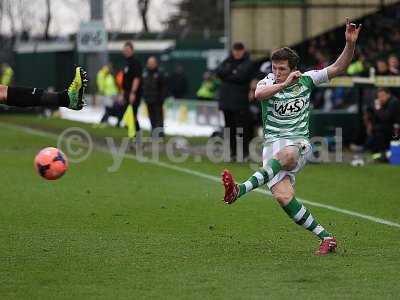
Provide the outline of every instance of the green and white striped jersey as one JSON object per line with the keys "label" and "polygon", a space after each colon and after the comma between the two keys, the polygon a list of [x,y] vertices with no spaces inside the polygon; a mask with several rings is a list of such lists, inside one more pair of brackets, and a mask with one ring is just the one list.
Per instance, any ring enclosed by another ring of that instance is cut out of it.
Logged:
{"label": "green and white striped jersey", "polygon": [[[327,69],[304,72],[298,82],[282,90],[269,99],[261,101],[264,138],[266,143],[271,143],[281,139],[309,139],[309,133],[310,96],[313,89],[320,84],[328,81]],[[257,85],[257,89],[261,89],[266,86],[275,84],[274,74],[270,73],[267,77],[260,81]]]}

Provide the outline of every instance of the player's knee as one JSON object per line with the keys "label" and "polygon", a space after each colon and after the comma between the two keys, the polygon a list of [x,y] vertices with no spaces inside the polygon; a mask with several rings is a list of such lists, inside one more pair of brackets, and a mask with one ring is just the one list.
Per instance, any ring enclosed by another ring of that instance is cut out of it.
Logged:
{"label": "player's knee", "polygon": [[283,169],[289,171],[295,168],[298,162],[299,156],[299,155],[297,147],[286,147],[286,148],[282,150],[279,154],[279,160],[281,164]]}
{"label": "player's knee", "polygon": [[294,195],[294,192],[291,190],[278,190],[274,192],[273,191],[273,195],[276,200],[282,205],[284,206],[288,204],[292,199]]}

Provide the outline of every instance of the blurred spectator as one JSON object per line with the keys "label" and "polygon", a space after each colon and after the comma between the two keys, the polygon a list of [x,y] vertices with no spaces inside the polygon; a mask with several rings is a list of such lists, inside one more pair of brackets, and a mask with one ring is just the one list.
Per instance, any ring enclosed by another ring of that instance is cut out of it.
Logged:
{"label": "blurred spectator", "polygon": [[392,54],[388,57],[388,61],[389,71],[390,75],[398,75],[400,74],[399,69],[399,60],[397,56],[393,54]]}
{"label": "blurred spectator", "polygon": [[364,124],[366,128],[367,136],[366,148],[375,153],[381,153],[383,159],[385,159],[385,154],[389,147],[394,134],[394,124],[400,124],[400,104],[399,100],[393,97],[389,89],[383,88],[379,88],[377,91],[377,96],[372,107],[368,107],[364,115]]}
{"label": "blurred spectator", "polygon": [[[398,57],[394,54],[391,54],[390,56],[389,54],[388,61],[389,75],[396,76],[400,76],[399,61]],[[398,87],[392,87],[391,89],[392,95],[393,95],[398,98],[400,97],[400,88]]]}
{"label": "blurred spectator", "polygon": [[111,65],[105,65],[98,73],[96,79],[99,91],[104,98],[105,108],[105,113],[101,119],[100,124],[106,124],[110,116],[117,117],[117,122],[116,126],[119,127],[121,122],[124,111],[124,106],[123,102],[118,97],[119,91],[113,74]]}
{"label": "blurred spectator", "polygon": [[391,41],[394,47],[395,48],[399,48],[400,46],[400,29],[396,28],[395,29],[394,27],[393,32],[391,36]]}
{"label": "blurred spectator", "polygon": [[385,76],[390,75],[388,65],[385,60],[381,59],[380,59],[376,61],[376,75]]}
{"label": "blurred spectator", "polygon": [[[379,76],[387,76],[389,75],[400,76],[400,68],[399,64],[400,52],[400,3],[399,2],[382,7],[379,11],[374,13],[352,21],[355,23],[363,23],[363,28],[356,51],[359,54],[357,58],[348,68],[347,73],[350,76],[369,76],[371,66],[375,66],[375,74]],[[300,43],[294,47],[298,52],[302,58],[301,65],[301,70],[319,69],[325,67],[329,61],[329,57],[335,57],[339,55],[337,45],[345,43],[343,32],[343,27],[342,25],[321,35]],[[355,105],[355,101],[358,97],[357,93],[352,92],[347,89],[321,87],[316,89],[312,96],[311,101],[314,108],[321,109],[328,111],[339,108],[343,108],[354,111]],[[372,102],[375,96],[375,91],[364,93],[368,88],[363,88],[361,100],[365,103]],[[396,96],[400,97],[400,88],[392,88],[392,94]]]}
{"label": "blurred spectator", "polygon": [[123,47],[122,52],[126,60],[126,63],[124,68],[123,89],[124,111],[129,106],[127,105],[132,104],[135,119],[136,133],[140,132],[140,126],[138,120],[137,114],[139,106],[141,101],[142,95],[142,66],[139,60],[135,57],[134,52],[134,47],[132,42],[126,42]]}
{"label": "blurred spectator", "polygon": [[115,80],[119,91],[122,92],[123,90],[123,86],[124,74],[123,70],[118,70],[115,75]]}
{"label": "blurred spectator", "polygon": [[237,42],[233,44],[232,50],[228,58],[223,61],[217,68],[217,75],[222,81],[219,98],[219,107],[223,112],[225,120],[225,127],[230,129],[230,147],[232,160],[237,154],[236,148],[237,144],[236,137],[243,137],[243,156],[247,157],[249,153],[249,142],[252,134],[249,125],[249,101],[248,97],[253,66],[249,58],[249,55],[242,42]]}
{"label": "blurred spectator", "polygon": [[163,129],[164,125],[163,112],[163,104],[167,96],[168,90],[167,83],[164,75],[159,69],[158,63],[157,59],[153,56],[148,58],[147,63],[145,70],[143,74],[143,97],[145,102],[146,102],[149,114],[149,118],[151,123],[152,132],[154,135],[156,127],[162,130],[159,132],[160,136],[164,136]]}
{"label": "blurred spectator", "polygon": [[174,98],[184,98],[187,96],[188,88],[188,82],[183,66],[179,64],[177,64],[174,71],[169,78],[168,82],[170,95],[171,94]]}
{"label": "blurred spectator", "polygon": [[108,65],[104,65],[97,73],[96,75],[96,79],[97,93],[100,95],[104,95],[104,79],[106,75],[108,72],[109,67]]}
{"label": "blurred spectator", "polygon": [[389,44],[387,42],[383,36],[379,36],[376,41],[376,49],[379,53],[383,53],[390,50],[391,49]]}
{"label": "blurred spectator", "polygon": [[368,69],[367,69],[365,57],[363,54],[358,54],[356,60],[351,63],[347,69],[347,74],[351,76],[353,76],[358,75],[358,76],[367,74],[368,73]]}
{"label": "blurred spectator", "polygon": [[345,88],[341,87],[337,87],[339,88],[332,89],[331,99],[333,107],[333,109],[341,109],[345,108],[344,98],[345,94]]}
{"label": "blurred spectator", "polygon": [[217,79],[214,75],[214,74],[209,71],[206,71],[203,75],[203,81],[201,85],[196,94],[198,99],[201,100],[214,100],[215,98],[216,92],[218,88],[219,84],[218,80]]}
{"label": "blurred spectator", "polygon": [[329,66],[330,64],[330,62],[327,54],[320,51],[317,51],[315,54],[315,55],[317,62],[314,68],[314,69],[319,70],[321,70]]}
{"label": "blurred spectator", "polygon": [[99,103],[97,102],[100,101],[100,104],[103,105],[107,105],[104,94],[103,89],[104,78],[106,73],[107,65],[103,65],[97,73],[96,76],[96,87],[97,89],[96,94],[94,97],[93,102],[95,105]]}
{"label": "blurred spectator", "polygon": [[[362,23],[364,34],[360,36],[358,50],[362,49],[364,65],[376,65],[378,59],[387,56],[390,52],[399,51],[400,45],[400,2],[385,6],[377,12],[354,21],[354,23]],[[334,57],[338,55],[337,44],[344,44],[343,27],[339,26],[331,31],[301,43],[295,48],[303,59],[302,66],[305,69],[320,68],[326,65],[326,61],[329,61],[329,57]],[[399,74],[398,58],[394,56],[389,64],[393,64],[393,67],[389,67],[391,74],[395,75]],[[361,74],[368,76],[368,71]],[[355,74],[359,75],[358,70]],[[354,67],[360,67],[355,64]]]}
{"label": "blurred spectator", "polygon": [[12,68],[6,63],[2,63],[1,66],[1,73],[0,84],[3,85],[9,86],[12,83],[13,79],[14,72]]}

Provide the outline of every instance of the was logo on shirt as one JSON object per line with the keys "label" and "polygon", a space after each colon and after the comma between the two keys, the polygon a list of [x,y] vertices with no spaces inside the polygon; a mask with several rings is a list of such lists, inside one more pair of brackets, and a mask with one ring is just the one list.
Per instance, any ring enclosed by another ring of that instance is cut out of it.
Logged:
{"label": "was logo on shirt", "polygon": [[274,101],[273,106],[273,113],[281,117],[286,117],[298,115],[303,109],[306,105],[306,98],[302,97],[303,98],[297,98],[290,101]]}

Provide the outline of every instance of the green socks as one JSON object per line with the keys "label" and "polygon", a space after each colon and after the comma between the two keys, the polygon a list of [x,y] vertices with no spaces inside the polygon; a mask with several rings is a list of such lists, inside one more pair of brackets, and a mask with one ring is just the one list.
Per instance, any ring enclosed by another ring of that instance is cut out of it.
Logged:
{"label": "green socks", "polygon": [[[328,237],[332,237],[332,234],[325,230],[314,218],[306,207],[294,197],[283,209],[294,222],[308,230],[312,232],[316,235],[322,240]],[[282,170],[282,167],[279,161],[275,159],[270,159],[267,163],[267,165],[253,174],[248,180],[238,185],[239,191],[238,198],[255,189],[271,180],[278,172]]]}
{"label": "green socks", "polygon": [[249,192],[255,189],[271,180],[282,168],[282,167],[279,161],[275,159],[271,159],[267,162],[267,166],[254,173],[248,180],[243,183],[239,184],[239,193],[238,197],[240,197]]}
{"label": "green socks", "polygon": [[316,235],[322,240],[328,237],[333,236],[321,226],[313,217],[307,208],[300,202],[294,197],[289,203],[289,204],[283,208],[290,218],[292,218],[295,223],[303,227],[312,232]]}

